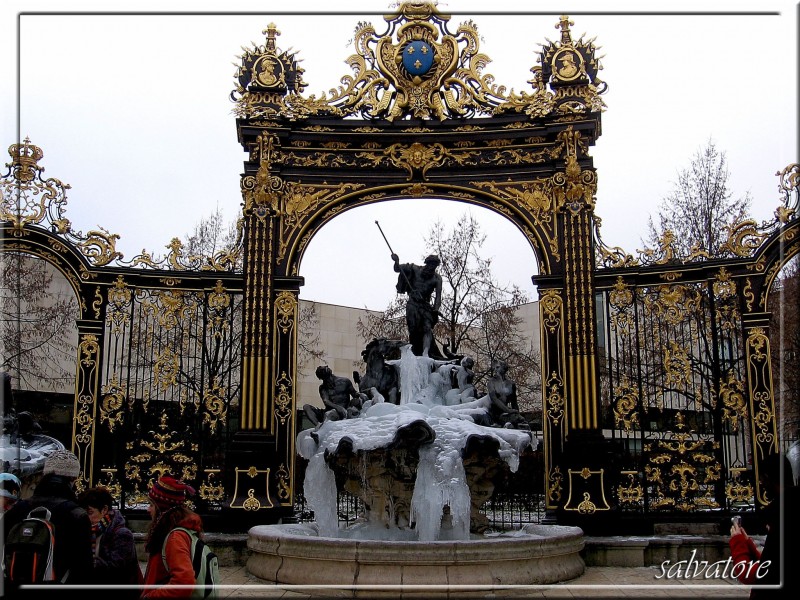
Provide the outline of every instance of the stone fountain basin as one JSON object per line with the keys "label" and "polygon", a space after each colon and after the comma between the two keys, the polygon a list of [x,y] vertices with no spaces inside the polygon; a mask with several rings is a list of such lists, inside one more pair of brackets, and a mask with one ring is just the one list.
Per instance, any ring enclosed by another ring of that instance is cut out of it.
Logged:
{"label": "stone fountain basin", "polygon": [[579,553],[584,547],[583,531],[577,527],[531,524],[512,532],[479,536],[468,540],[424,542],[320,537],[315,523],[253,526],[249,531],[247,546],[251,553],[247,563],[247,570],[256,577],[279,584],[320,587],[303,591],[329,596],[374,596],[378,592],[391,593],[414,590],[427,593],[448,591],[452,594],[499,587],[549,584],[573,579],[584,572],[585,564]]}

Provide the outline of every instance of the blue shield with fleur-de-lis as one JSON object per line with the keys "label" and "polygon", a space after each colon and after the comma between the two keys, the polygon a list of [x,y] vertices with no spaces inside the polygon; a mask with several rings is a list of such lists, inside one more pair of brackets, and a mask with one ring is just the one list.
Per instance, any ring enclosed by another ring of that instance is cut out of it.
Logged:
{"label": "blue shield with fleur-de-lis", "polygon": [[433,63],[434,51],[431,45],[426,42],[417,40],[409,43],[404,47],[402,62],[404,67],[411,76],[421,76],[429,71]]}

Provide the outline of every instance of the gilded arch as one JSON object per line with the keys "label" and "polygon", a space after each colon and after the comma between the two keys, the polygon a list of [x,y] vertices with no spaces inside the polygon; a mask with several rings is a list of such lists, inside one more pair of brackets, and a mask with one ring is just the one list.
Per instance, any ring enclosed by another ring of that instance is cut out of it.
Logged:
{"label": "gilded arch", "polygon": [[300,285],[299,262],[311,238],[324,224],[343,211],[375,202],[413,198],[442,198],[475,204],[506,216],[525,235],[539,264],[538,285],[548,300],[541,322],[559,323],[542,336],[551,404],[566,418],[554,418],[548,432],[550,462],[559,460],[567,430],[597,430],[598,422],[593,288],[595,174],[589,150],[599,135],[605,83],[597,76],[601,68],[592,42],[572,39],[569,17],[558,19],[559,41],[544,46],[532,71],[531,91],[509,92],[482,70],[490,60],[480,51],[476,25],[467,21],[451,32],[449,17],[427,2],[405,2],[386,18],[386,31],[377,33],[371,24],[360,23],[354,38],[355,53],[347,60],[354,73],[341,79],[342,85],[321,97],[302,95],[306,86],[295,54],[279,50],[277,25],[270,24],[264,32],[266,41],[243,54],[232,97],[236,104],[238,138],[248,155],[241,181],[245,221],[245,290],[261,290],[258,300],[246,293],[242,417],[243,429],[262,434],[267,445],[286,439],[270,469],[292,469],[294,454],[289,413],[296,386],[296,320]]}
{"label": "gilded arch", "polygon": [[468,203],[482,207],[504,216],[516,225],[522,227],[521,232],[530,245],[542,272],[548,272],[550,255],[539,250],[547,245],[548,241],[542,239],[536,225],[527,221],[514,201],[528,194],[524,191],[520,192],[514,190],[505,196],[484,193],[480,190],[438,185],[404,186],[397,191],[389,189],[366,189],[357,193],[348,194],[328,205],[316,214],[311,215],[293,238],[286,251],[287,271],[294,275],[298,274],[303,255],[311,239],[324,225],[344,211],[379,202],[424,197]]}

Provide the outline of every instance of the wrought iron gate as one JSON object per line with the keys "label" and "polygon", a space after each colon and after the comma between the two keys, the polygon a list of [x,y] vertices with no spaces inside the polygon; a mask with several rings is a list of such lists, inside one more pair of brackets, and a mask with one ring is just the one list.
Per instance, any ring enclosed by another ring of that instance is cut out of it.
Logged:
{"label": "wrought iron gate", "polygon": [[[594,214],[596,177],[589,149],[599,135],[604,87],[593,42],[573,39],[568,17],[559,19],[560,40],[543,45],[530,92],[508,93],[484,73],[476,27],[466,22],[454,34],[434,5],[406,2],[387,18],[385,34],[363,23],[355,35],[354,76],[330,98],[306,97],[296,54],[278,49],[276,26],[267,27],[265,43],[243,53],[234,92],[239,140],[249,154],[240,183],[244,203],[238,243],[213,257],[190,256],[176,239],[163,261],[143,253],[125,262],[115,248],[116,236],[104,231],[75,232],[65,215],[67,185],[42,175],[42,150],[26,140],[11,146],[9,170],[2,179],[2,251],[32,255],[49,262],[67,278],[79,302],[72,446],[82,461],[82,486],[105,482],[118,492],[125,508],[141,508],[148,484],[162,472],[189,478],[200,490],[199,508],[208,515],[220,514],[227,525],[273,521],[290,515],[293,505],[299,270],[301,257],[315,233],[344,210],[386,200],[444,198],[478,205],[506,216],[527,237],[539,272],[541,338],[543,383],[544,485],[547,508],[593,518],[611,511],[688,513],[767,503],[756,481],[760,460],[778,449],[770,358],[768,294],[777,272],[798,250],[798,165],[789,166],[780,177],[786,198],[772,224],[739,223],[728,232],[727,257],[694,256],[677,262],[669,240],[636,258],[601,243]],[[441,56],[423,69],[401,59],[411,44]],[[585,441],[603,448],[603,459],[584,449]]]}

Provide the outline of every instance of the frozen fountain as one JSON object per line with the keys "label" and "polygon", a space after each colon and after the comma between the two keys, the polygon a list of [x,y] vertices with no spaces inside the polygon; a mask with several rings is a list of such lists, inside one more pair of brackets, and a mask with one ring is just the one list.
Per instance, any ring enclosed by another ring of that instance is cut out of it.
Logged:
{"label": "frozen fountain", "polygon": [[[3,417],[3,428],[0,437],[0,465],[2,472],[8,472],[17,475],[22,483],[22,496],[29,495],[36,486],[42,475],[46,458],[55,451],[66,449],[58,439],[42,433],[40,426],[31,413],[25,411],[18,413],[11,411]],[[10,398],[10,390],[4,393]]]}
{"label": "frozen fountain", "polygon": [[[385,361],[398,369],[401,389],[399,405],[383,401],[383,396],[373,387],[357,417],[324,421],[315,429],[302,431],[297,438],[298,454],[308,461],[304,483],[305,497],[316,521],[309,523],[254,526],[249,532],[248,545],[251,554],[246,567],[252,574],[267,581],[302,586],[326,596],[364,596],[416,592],[432,595],[475,592],[557,582],[575,578],[583,572],[583,532],[575,527],[531,524],[506,532],[489,532],[487,519],[479,509],[493,495],[493,481],[499,470],[517,471],[520,455],[534,441],[529,430],[488,425],[490,398],[454,399],[445,373],[452,363],[413,355],[406,345],[399,359]],[[336,498],[344,490],[360,499],[365,511],[352,526],[339,527]]]}

